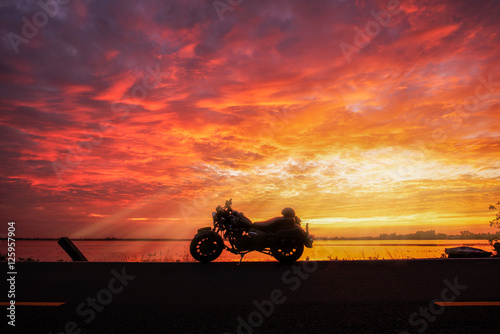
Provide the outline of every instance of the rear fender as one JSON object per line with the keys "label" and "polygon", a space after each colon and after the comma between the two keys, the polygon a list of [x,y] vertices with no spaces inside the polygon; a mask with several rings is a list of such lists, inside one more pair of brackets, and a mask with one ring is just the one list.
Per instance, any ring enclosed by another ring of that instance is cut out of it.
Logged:
{"label": "rear fender", "polygon": [[310,248],[312,248],[313,239],[314,237],[309,235],[308,230],[308,225],[307,226],[306,224],[307,232],[303,230],[300,226],[296,226],[292,228],[281,230],[276,233],[274,237],[275,239],[283,237],[295,237],[300,239],[304,243],[305,247]]}
{"label": "rear fender", "polygon": [[274,238],[276,239],[284,237],[297,237],[304,241],[305,241],[305,232],[298,226],[296,226],[291,228],[279,230],[280,231],[276,232]]}

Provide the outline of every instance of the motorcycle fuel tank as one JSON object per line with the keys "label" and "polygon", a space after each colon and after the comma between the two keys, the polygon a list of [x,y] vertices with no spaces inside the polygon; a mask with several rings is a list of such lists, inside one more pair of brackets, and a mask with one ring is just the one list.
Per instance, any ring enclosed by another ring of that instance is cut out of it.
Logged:
{"label": "motorcycle fuel tank", "polygon": [[234,211],[230,214],[234,217],[234,226],[239,227],[246,228],[250,228],[252,225],[252,223],[242,212]]}

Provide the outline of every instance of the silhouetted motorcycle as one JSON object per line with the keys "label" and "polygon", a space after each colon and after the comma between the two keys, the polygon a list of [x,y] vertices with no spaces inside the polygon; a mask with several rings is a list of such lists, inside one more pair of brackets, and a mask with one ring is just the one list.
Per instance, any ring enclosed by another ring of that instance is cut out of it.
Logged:
{"label": "silhouetted motorcycle", "polygon": [[[300,218],[295,215],[295,211],[291,208],[286,208],[282,210],[283,217],[277,217],[264,221],[254,223],[241,212],[235,211],[231,208],[232,199],[226,201],[224,208],[220,204],[212,214],[213,220],[213,227],[199,228],[190,245],[190,252],[194,259],[201,262],[210,262],[218,258],[224,249],[234,254],[241,255],[240,264],[244,255],[252,251],[256,251],[271,255],[279,261],[285,263],[293,263],[301,257],[304,247],[312,248],[314,236],[309,235],[308,224],[306,224],[306,230],[302,230]],[[224,239],[228,241],[230,246],[224,244]]]}

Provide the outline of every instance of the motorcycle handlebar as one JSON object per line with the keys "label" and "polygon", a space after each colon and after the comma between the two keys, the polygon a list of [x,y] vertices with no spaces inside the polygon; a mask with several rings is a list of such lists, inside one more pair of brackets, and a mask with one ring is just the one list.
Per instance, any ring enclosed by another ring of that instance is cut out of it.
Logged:
{"label": "motorcycle handlebar", "polygon": [[232,211],[231,204],[232,206],[232,199],[228,200],[225,202],[225,207],[230,211]]}

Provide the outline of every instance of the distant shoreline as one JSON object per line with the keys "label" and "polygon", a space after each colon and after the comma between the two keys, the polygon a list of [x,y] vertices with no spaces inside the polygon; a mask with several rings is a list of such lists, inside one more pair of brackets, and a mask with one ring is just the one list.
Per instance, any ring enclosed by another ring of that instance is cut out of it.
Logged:
{"label": "distant shoreline", "polygon": [[[191,241],[191,239],[181,239],[161,238],[153,238],[155,239],[147,238],[70,238],[71,240],[76,241]],[[43,241],[56,241],[60,239],[58,238],[26,238],[18,237],[20,238],[15,238],[16,241],[22,240]],[[0,240],[7,240],[7,238],[1,237]]]}
{"label": "distant shoreline", "polygon": [[[318,241],[350,241],[354,240],[367,241],[427,241],[454,240],[458,241],[463,240],[479,240],[490,241],[490,239],[484,238],[473,238],[475,237],[467,238],[424,238],[420,239],[404,238],[397,238],[391,239],[375,237],[354,237],[350,238],[346,237],[335,237],[331,238],[325,237],[317,237],[313,240]],[[193,239],[182,239],[160,238],[69,238],[73,241],[190,241]],[[17,241],[56,241],[60,238],[26,238],[20,237],[14,239]],[[4,237],[0,237],[0,240],[8,240]]]}

